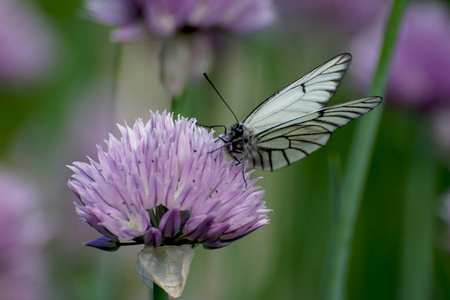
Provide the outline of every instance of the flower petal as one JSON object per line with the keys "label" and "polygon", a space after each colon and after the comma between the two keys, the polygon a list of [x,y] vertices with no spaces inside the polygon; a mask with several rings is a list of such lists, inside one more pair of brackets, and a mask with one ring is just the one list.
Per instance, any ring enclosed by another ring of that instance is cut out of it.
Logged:
{"label": "flower petal", "polygon": [[180,229],[181,223],[180,211],[176,209],[172,209],[170,210],[164,214],[160,221],[159,225],[159,229],[160,229],[164,236],[173,236]]}

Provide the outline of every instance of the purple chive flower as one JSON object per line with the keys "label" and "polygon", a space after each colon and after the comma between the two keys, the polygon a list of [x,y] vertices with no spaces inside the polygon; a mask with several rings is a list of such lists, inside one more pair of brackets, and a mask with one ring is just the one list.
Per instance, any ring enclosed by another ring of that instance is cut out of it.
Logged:
{"label": "purple chive flower", "polygon": [[[388,85],[388,100],[408,108],[423,110],[432,109],[450,102],[450,72],[450,25],[449,6],[442,2],[437,3],[415,3],[410,6],[405,15],[403,23],[399,36],[391,67]],[[374,27],[360,35],[355,42],[353,51],[354,65],[352,69],[355,79],[367,87],[373,75],[383,32],[383,23],[381,19]]]}
{"label": "purple chive flower", "polygon": [[151,31],[157,35],[165,37],[171,36],[178,32],[194,30],[208,31],[213,30],[220,30],[227,31],[234,34],[243,34],[252,32],[262,28],[274,21],[275,17],[271,1],[267,0],[192,0],[188,1],[166,0],[154,0],[145,3],[145,19],[147,24]]}
{"label": "purple chive flower", "polygon": [[124,243],[144,244],[153,247],[202,244],[206,248],[212,249],[223,247],[268,223],[268,211],[261,200],[264,192],[254,185],[257,180],[249,178],[250,172],[245,173],[245,183],[242,174],[242,166],[235,166],[235,162],[227,160],[226,155],[220,150],[221,142],[215,143],[212,133],[195,125],[195,121],[183,118],[173,121],[173,115],[165,113],[152,113],[150,121],[145,124],[141,120],[137,120],[133,127],[118,125],[122,136],[120,141],[110,134],[106,150],[98,146],[98,163],[90,158],[88,163],[75,162],[70,168],[75,172],[68,185],[79,198],[76,209],[81,218],[104,236],[86,244],[105,250],[114,250]]}
{"label": "purple chive flower", "polygon": [[0,3],[0,85],[7,87],[14,85],[30,84],[40,81],[45,78],[49,72],[55,57],[57,51],[55,35],[47,21],[28,1],[10,0],[2,0]]}
{"label": "purple chive flower", "polygon": [[127,0],[86,0],[85,8],[90,17],[100,23],[114,27],[111,37],[112,42],[129,42],[141,39],[145,33],[164,39],[164,45],[161,52],[161,75],[163,83],[172,96],[180,95],[188,81],[200,79],[202,72],[209,72],[213,62],[214,53],[217,47],[218,33],[239,34],[248,34],[268,26],[275,20],[275,14],[271,0]]}
{"label": "purple chive flower", "polygon": [[1,299],[33,300],[48,299],[45,288],[45,281],[46,273],[43,248],[50,237],[48,221],[40,211],[38,194],[33,185],[26,179],[14,174],[10,170],[0,169],[0,283]]}
{"label": "purple chive flower", "polygon": [[112,34],[113,41],[127,41],[138,39],[144,29],[154,35],[166,38],[182,32],[221,30],[236,34],[245,34],[261,29],[274,21],[275,15],[272,4],[270,0],[187,0],[183,1],[173,0],[154,0],[150,1],[140,0],[87,0],[85,7],[90,16],[97,22],[117,28]]}

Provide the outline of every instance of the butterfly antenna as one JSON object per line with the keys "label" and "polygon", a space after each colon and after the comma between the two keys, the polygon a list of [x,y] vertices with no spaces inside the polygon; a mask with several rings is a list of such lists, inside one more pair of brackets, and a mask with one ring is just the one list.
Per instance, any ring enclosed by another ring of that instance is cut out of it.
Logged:
{"label": "butterfly antenna", "polygon": [[206,79],[213,88],[220,98],[231,112],[233,115],[237,123],[239,123],[239,121],[235,114],[231,108],[224,99],[218,91],[217,89],[211,81],[205,72],[203,72],[203,74]]}

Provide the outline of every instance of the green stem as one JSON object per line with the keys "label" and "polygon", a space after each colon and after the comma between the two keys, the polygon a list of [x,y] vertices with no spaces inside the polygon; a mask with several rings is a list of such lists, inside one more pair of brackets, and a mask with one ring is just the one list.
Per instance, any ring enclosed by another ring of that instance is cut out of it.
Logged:
{"label": "green stem", "polygon": [[[420,127],[416,129],[417,135],[414,147],[414,153],[409,174],[405,205],[404,227],[401,263],[400,295],[398,299],[411,300],[430,299],[432,295],[431,286],[432,288],[434,215],[436,192],[436,179],[437,171],[433,153],[429,147],[426,147],[431,143],[425,139],[425,132]],[[423,127],[423,122],[418,122],[418,125]]]}
{"label": "green stem", "polygon": [[[354,228],[367,175],[377,132],[382,112],[382,108],[377,108],[359,121],[351,148],[346,170],[343,178],[341,215],[337,225],[336,232],[332,242],[331,261],[330,273],[324,287],[324,299],[344,299],[352,241],[354,232]],[[370,95],[384,95],[388,77],[389,66],[395,47],[395,43],[403,14],[409,0],[394,0],[391,12],[386,28],[378,65],[370,90]]]}
{"label": "green stem", "polygon": [[[378,108],[366,116],[360,121],[356,130],[355,137],[350,152],[350,156],[344,176],[343,193],[347,202],[358,202],[362,195],[364,185],[367,175],[373,147],[382,113],[382,109]],[[392,9],[390,17],[386,29],[377,69],[371,86],[369,90],[369,95],[379,95],[384,96],[388,78],[389,66],[395,47],[395,42],[403,13],[409,0],[395,0]],[[357,204],[356,208],[360,207]]]}
{"label": "green stem", "polygon": [[[341,181],[341,166],[338,154],[336,154],[329,157],[329,195],[331,204],[332,212],[331,236],[335,235],[337,224],[341,217],[341,212],[342,200],[341,198],[342,194],[341,190],[342,186]],[[334,279],[335,272],[332,272],[334,267],[335,259],[333,255],[334,250],[331,246],[328,250],[328,255],[323,274],[321,282],[322,289],[320,291],[320,299],[329,299],[329,291],[330,284]]]}
{"label": "green stem", "polygon": [[193,107],[195,104],[191,96],[191,89],[190,84],[187,84],[183,91],[180,95],[176,96],[173,97],[172,102],[172,110],[174,113],[174,118],[177,118],[178,114],[179,114],[185,117],[194,117],[195,115],[195,108]]}
{"label": "green stem", "polygon": [[160,287],[155,283],[153,283],[153,300],[168,300],[169,298],[167,293]]}
{"label": "green stem", "polygon": [[342,194],[341,189],[342,185],[341,184],[341,165],[339,156],[336,154],[329,157],[329,174],[330,196],[333,213],[333,227],[335,227],[337,223],[340,218],[341,210],[342,199],[341,198]]}
{"label": "green stem", "polygon": [[114,257],[108,253],[99,253],[98,266],[97,270],[94,274],[96,281],[96,288],[91,291],[94,295],[93,299],[100,300],[105,300],[112,299],[115,293],[117,293],[120,282],[119,271],[120,266],[116,262]]}

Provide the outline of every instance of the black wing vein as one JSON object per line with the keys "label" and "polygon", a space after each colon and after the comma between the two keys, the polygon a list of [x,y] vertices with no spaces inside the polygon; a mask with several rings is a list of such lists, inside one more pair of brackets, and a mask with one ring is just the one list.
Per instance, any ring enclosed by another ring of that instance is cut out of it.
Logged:
{"label": "black wing vein", "polygon": [[272,171],[291,164],[299,160],[324,146],[330,137],[333,131],[342,126],[366,113],[378,105],[381,101],[381,97],[370,97],[353,101],[332,107],[324,108],[320,110],[280,124],[254,135],[252,145],[259,155],[259,162],[257,158],[254,166],[263,169]]}

